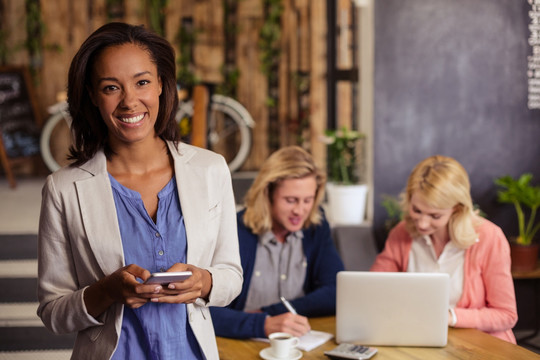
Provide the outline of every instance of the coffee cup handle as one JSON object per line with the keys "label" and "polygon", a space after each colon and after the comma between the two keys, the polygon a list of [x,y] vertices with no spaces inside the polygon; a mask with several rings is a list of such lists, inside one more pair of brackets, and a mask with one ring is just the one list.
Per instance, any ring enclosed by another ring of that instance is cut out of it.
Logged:
{"label": "coffee cup handle", "polygon": [[290,345],[294,348],[298,346],[299,344],[299,339],[298,337],[294,337],[293,340],[292,345]]}

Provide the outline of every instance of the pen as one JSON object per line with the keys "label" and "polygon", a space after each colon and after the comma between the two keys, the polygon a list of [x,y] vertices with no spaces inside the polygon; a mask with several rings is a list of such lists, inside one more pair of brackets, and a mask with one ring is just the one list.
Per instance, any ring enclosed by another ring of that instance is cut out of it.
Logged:
{"label": "pen", "polygon": [[287,309],[287,310],[293,314],[297,315],[297,313],[293,306],[290,304],[288,300],[286,300],[282,295],[280,298],[283,304]]}

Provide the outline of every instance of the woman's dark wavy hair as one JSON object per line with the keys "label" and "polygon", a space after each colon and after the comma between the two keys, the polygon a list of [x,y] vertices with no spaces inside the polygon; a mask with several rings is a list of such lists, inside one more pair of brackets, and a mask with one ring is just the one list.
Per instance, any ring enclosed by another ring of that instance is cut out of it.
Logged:
{"label": "woman's dark wavy hair", "polygon": [[158,74],[162,83],[162,90],[159,100],[159,109],[155,129],[157,135],[162,139],[172,141],[176,144],[181,140],[175,118],[178,101],[176,82],[175,53],[169,42],[165,39],[143,27],[116,22],[112,22],[104,25],[91,34],[81,46],[71,63],[68,76],[68,101],[70,114],[73,119],[71,127],[74,143],[70,149],[69,159],[74,160],[73,165],[80,165],[90,160],[102,147],[108,157],[113,153],[108,145],[108,130],[97,107],[92,103],[89,91],[92,87],[91,79],[95,62],[97,58],[105,48],[129,43],[137,45],[149,53],[152,61],[156,64]]}

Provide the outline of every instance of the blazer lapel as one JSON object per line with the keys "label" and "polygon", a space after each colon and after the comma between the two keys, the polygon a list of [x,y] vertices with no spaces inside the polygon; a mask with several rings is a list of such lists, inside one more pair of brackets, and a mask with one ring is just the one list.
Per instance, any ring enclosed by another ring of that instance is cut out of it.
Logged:
{"label": "blazer lapel", "polygon": [[81,214],[89,244],[96,259],[104,274],[109,274],[124,266],[124,262],[122,244],[117,215],[112,190],[106,169],[106,165],[105,156],[102,154],[80,167],[95,176],[76,182],[76,186],[80,204]]}
{"label": "blazer lapel", "polygon": [[200,214],[207,214],[209,210],[207,188],[207,183],[212,180],[206,178],[207,174],[206,169],[189,162],[196,152],[194,150],[184,146],[180,143],[180,153],[176,151],[173,146],[169,145],[172,154],[173,154],[176,179],[182,212],[184,219],[188,246],[187,249],[187,261],[192,263],[201,257],[202,248],[195,246],[197,237],[204,231],[205,227],[204,221],[207,217]]}

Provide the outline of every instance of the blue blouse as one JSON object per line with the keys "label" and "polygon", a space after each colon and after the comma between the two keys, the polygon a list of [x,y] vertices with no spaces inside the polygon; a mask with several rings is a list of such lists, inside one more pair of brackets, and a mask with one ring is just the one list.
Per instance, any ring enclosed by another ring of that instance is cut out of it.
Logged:
{"label": "blue blouse", "polygon": [[[139,193],[123,186],[109,174],[112,186],[122,241],[125,264],[135,264],[152,272],[165,271],[176,263],[185,263],[187,250],[186,232],[174,176],[158,194],[158,209],[155,223],[148,214]],[[202,352],[187,320],[186,304],[170,304],[149,302],[136,310],[124,305],[122,325],[118,345],[111,359],[204,359]]]}

